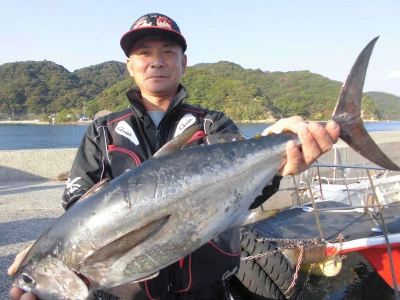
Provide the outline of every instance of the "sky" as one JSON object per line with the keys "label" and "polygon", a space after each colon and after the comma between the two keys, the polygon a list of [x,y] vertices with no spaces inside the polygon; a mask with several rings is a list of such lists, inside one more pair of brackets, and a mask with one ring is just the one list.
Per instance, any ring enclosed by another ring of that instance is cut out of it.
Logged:
{"label": "sky", "polygon": [[228,61],[238,64],[246,69],[260,69],[264,71],[291,71],[308,70],[333,80],[344,81],[358,55],[365,45],[376,36],[380,36],[370,60],[364,91],[380,91],[400,96],[400,0],[394,0],[333,0],[329,1],[245,0],[160,1],[86,0],[15,0],[0,0],[0,64],[19,61],[52,61],[72,71],[111,60],[125,62],[125,57],[119,45],[120,38],[140,16],[152,12],[164,13],[177,22],[188,43],[188,65],[192,66],[198,63],[214,63],[220,61]]}

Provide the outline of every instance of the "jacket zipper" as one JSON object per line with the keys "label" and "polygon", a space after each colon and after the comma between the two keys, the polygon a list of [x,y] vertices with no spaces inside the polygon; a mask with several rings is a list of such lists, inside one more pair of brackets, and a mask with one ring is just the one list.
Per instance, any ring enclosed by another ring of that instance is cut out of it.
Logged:
{"label": "jacket zipper", "polygon": [[158,151],[161,147],[160,130],[157,128],[155,132],[156,138],[156,151]]}

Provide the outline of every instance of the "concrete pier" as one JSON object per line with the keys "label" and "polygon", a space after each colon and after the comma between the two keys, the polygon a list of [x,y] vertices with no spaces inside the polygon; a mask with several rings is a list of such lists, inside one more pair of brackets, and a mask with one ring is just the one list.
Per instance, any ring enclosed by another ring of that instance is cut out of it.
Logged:
{"label": "concrete pier", "polygon": [[[64,212],[61,206],[61,197],[66,181],[58,181],[56,177],[70,170],[77,149],[47,149],[45,150],[6,150],[0,151],[0,277],[0,299],[8,299],[8,294],[10,287],[10,278],[7,274],[7,269],[14,259],[15,255],[29,245],[58,217]],[[323,163],[335,164],[372,165],[367,161],[340,141],[332,150],[321,157]],[[400,130],[391,132],[374,132],[370,134],[389,157],[396,163],[400,165]],[[291,206],[293,191],[288,191],[284,189],[293,185],[293,178],[288,177],[283,179],[281,186],[283,190],[276,194],[264,205],[264,209]],[[301,175],[295,177],[296,183],[301,179]]]}
{"label": "concrete pier", "polygon": [[49,149],[27,150],[4,150],[0,151],[0,183],[6,181],[11,182],[28,181],[55,180],[62,173],[69,171],[73,162],[77,149],[73,148],[69,149]]}

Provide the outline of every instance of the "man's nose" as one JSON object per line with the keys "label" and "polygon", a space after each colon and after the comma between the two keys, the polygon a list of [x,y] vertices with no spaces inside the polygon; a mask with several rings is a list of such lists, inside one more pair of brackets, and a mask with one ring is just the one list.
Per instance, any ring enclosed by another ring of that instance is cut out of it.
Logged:
{"label": "man's nose", "polygon": [[163,57],[161,53],[157,53],[153,55],[152,64],[151,62],[152,67],[156,68],[160,68],[164,66],[164,61]]}

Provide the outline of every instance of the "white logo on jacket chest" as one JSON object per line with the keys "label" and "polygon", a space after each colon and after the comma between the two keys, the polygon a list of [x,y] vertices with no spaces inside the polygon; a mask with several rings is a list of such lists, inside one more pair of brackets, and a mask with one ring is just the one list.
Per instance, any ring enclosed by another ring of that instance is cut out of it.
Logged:
{"label": "white logo on jacket chest", "polygon": [[187,128],[196,122],[196,118],[191,114],[186,114],[179,122],[176,128],[174,135],[174,137],[178,136],[180,134]]}
{"label": "white logo on jacket chest", "polygon": [[127,138],[133,143],[137,146],[138,144],[139,146],[139,141],[135,133],[131,127],[124,121],[120,121],[117,125],[115,129],[115,132]]}

